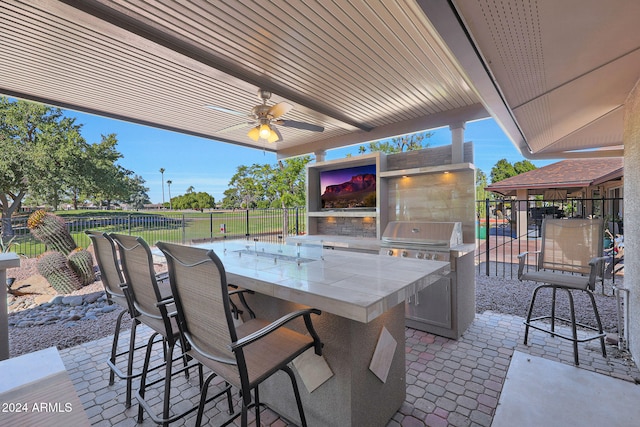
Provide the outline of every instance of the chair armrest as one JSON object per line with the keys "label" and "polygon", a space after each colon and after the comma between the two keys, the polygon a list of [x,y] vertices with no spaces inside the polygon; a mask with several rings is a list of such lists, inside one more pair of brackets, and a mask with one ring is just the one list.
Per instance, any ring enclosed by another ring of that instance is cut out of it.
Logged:
{"label": "chair armrest", "polygon": [[163,281],[168,279],[169,275],[167,271],[159,273],[157,273],[155,275],[156,281]]}
{"label": "chair armrest", "polygon": [[527,259],[529,254],[536,254],[536,255],[540,254],[540,251],[526,251],[517,255],[518,261],[519,261],[518,270],[518,274],[517,276],[519,280],[522,280],[522,276],[526,262]]}
{"label": "chair armrest", "polygon": [[[156,303],[156,307],[160,308],[160,307],[164,306],[166,307],[176,303],[173,297],[168,297]],[[175,310],[175,305],[173,311],[167,311],[167,315],[170,317],[174,317],[177,316],[177,310]]]}
{"label": "chair armrest", "polygon": [[137,317],[140,313],[136,308],[131,295],[130,292],[131,292],[128,283],[124,282],[123,282],[119,284],[119,285],[123,292],[127,301],[127,304],[129,308],[129,313],[132,318]]}
{"label": "chair armrest", "polygon": [[175,303],[175,301],[173,297],[168,297],[170,298],[166,298],[156,303],[156,307],[164,306]]}
{"label": "chair armrest", "polygon": [[322,311],[312,308],[311,309],[299,310],[286,315],[255,332],[242,338],[234,343],[230,345],[231,350],[235,351],[248,345],[273,332],[293,320],[299,317],[303,317],[308,331],[314,340],[315,351],[317,355],[322,355],[322,344],[312,325],[310,314],[320,315]]}
{"label": "chair armrest", "polygon": [[[228,284],[228,287],[234,290],[228,292],[229,296],[233,295],[237,295],[239,299],[242,306],[246,309],[249,314],[250,318],[254,319],[257,317],[253,311],[249,306],[245,298],[244,294],[254,294],[255,292],[251,290],[238,288],[238,286],[232,284]],[[239,314],[242,313],[232,301],[230,301],[233,310],[234,316],[237,320]]]}

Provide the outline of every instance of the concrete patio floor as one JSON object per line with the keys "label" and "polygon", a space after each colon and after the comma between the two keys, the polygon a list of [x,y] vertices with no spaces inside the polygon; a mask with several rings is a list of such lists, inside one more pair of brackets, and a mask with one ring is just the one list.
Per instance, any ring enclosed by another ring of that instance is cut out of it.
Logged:
{"label": "concrete patio floor", "polygon": [[[546,362],[561,369],[540,369],[541,380],[570,384],[576,371],[589,375],[593,382],[611,388],[611,382],[640,391],[635,383],[640,380],[640,372],[631,360],[612,346],[607,346],[608,358],[602,358],[597,341],[580,344],[580,368],[574,368],[572,348],[569,342],[532,330],[529,347],[522,344],[524,329],[521,317],[488,312],[478,315],[463,337],[457,341],[406,328],[407,393],[405,402],[390,422],[388,426],[491,426],[500,401],[500,412],[511,409],[511,401],[500,396],[503,389],[508,393],[530,393],[533,404],[539,403],[533,390],[522,390],[512,375],[520,375],[513,370],[508,374],[514,351],[543,358]],[[136,424],[137,405],[135,399],[131,408],[125,409],[125,382],[117,379],[114,385],[108,386],[109,373],[105,360],[111,345],[111,336],[59,351],[91,423],[96,426],[148,426],[155,425],[147,415],[143,424]],[[173,408],[179,410],[196,401],[198,396],[197,381],[194,374],[189,382],[182,376],[176,377],[175,389],[180,391]],[[205,420],[211,425],[218,425],[227,417],[225,402],[221,401],[214,407],[210,404],[205,414]],[[262,416],[262,425],[277,427],[286,426],[286,422],[267,409]],[[616,393],[604,393],[593,403],[604,416],[609,412],[608,400],[616,399]],[[187,418],[171,424],[177,426],[194,425],[195,414],[190,414]],[[555,425],[548,421],[540,422],[528,419],[529,425]],[[139,327],[139,336],[149,336],[149,328]],[[523,425],[524,420],[511,420],[512,425]],[[128,331],[120,342],[128,340]],[[154,403],[161,402],[158,396]],[[538,412],[545,413],[541,406]]]}

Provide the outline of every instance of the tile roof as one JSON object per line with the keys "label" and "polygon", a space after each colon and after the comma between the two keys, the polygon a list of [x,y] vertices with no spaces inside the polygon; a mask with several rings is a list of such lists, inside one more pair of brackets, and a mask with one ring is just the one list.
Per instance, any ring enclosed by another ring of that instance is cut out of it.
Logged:
{"label": "tile roof", "polygon": [[493,183],[486,187],[486,190],[506,195],[520,189],[574,189],[586,187],[621,178],[623,174],[623,158],[617,157],[609,158],[590,158],[565,160],[555,163]]}

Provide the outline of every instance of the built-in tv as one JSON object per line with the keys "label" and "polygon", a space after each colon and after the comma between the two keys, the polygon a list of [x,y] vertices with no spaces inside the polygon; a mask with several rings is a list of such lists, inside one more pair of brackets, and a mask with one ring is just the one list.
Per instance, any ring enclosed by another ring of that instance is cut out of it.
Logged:
{"label": "built-in tv", "polygon": [[373,210],[376,206],[376,164],[357,166],[328,170],[320,171],[320,182],[321,208],[326,210],[339,209],[364,209]]}

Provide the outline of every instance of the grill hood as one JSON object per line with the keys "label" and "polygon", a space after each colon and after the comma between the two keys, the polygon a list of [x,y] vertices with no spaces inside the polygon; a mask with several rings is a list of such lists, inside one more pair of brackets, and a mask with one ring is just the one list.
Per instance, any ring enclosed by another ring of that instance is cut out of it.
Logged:
{"label": "grill hood", "polygon": [[462,234],[462,226],[461,222],[438,222],[416,221],[394,221],[387,224],[382,237],[382,242],[384,246],[422,246],[426,247],[451,248],[463,243]]}

